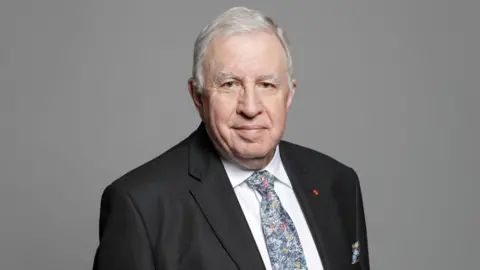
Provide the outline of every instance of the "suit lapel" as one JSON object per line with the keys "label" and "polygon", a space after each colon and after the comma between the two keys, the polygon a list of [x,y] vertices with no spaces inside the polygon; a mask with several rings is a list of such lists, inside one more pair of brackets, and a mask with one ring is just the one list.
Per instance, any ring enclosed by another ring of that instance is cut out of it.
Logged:
{"label": "suit lapel", "polygon": [[189,167],[190,175],[198,179],[199,183],[196,187],[191,189],[191,192],[217,237],[225,249],[239,269],[265,269],[260,254],[237,199],[226,173],[220,160],[217,156],[202,123],[195,133],[191,141],[189,148]]}
{"label": "suit lapel", "polygon": [[[342,227],[341,220],[338,214],[336,202],[332,190],[333,176],[330,170],[320,168],[321,164],[309,164],[310,160],[302,160],[298,153],[294,153],[291,147],[282,141],[280,145],[280,151],[283,164],[290,180],[313,237],[325,270],[349,269],[351,252],[349,248],[349,244],[343,232]],[[318,193],[314,193],[315,189]]]}

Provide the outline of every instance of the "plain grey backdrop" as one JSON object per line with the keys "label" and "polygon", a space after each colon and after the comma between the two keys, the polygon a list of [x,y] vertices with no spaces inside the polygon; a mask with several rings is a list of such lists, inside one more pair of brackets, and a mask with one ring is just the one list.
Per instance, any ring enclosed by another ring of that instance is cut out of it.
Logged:
{"label": "plain grey backdrop", "polygon": [[100,197],[104,187],[126,172],[158,155],[185,137],[198,126],[199,119],[187,92],[187,80],[191,71],[193,43],[199,31],[221,12],[235,5],[259,9],[271,16],[286,30],[292,43],[293,63],[299,86],[289,117],[285,139],[307,146],[328,154],[355,168],[359,174],[364,195],[370,244],[372,269],[387,270],[420,270],[479,269],[480,231],[480,104],[480,1],[410,0],[262,1],[201,1],[105,0],[87,1],[59,0],[5,0],[0,5],[0,269],[91,269],[94,253],[98,243],[98,218]]}

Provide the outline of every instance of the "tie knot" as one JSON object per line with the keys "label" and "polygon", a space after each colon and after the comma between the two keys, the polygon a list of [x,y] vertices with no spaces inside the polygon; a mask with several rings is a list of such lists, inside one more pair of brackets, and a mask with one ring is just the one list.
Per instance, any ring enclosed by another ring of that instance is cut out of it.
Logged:
{"label": "tie knot", "polygon": [[265,170],[261,171],[257,171],[255,172],[250,176],[246,180],[249,187],[254,189],[261,193],[263,195],[261,196],[266,195],[269,191],[273,189],[274,185],[274,177],[272,174]]}

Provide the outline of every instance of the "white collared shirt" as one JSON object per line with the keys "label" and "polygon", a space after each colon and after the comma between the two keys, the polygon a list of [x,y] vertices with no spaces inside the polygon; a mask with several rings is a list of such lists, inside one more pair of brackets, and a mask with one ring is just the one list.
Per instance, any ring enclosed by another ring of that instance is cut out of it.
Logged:
{"label": "white collared shirt", "polygon": [[[308,269],[324,270],[314,241],[289,179],[282,163],[278,145],[273,158],[270,162],[264,169],[274,175],[279,181],[275,181],[274,188],[280,199],[282,205],[291,218],[297,230],[304,253]],[[269,257],[261,224],[260,210],[261,194],[247,185],[246,180],[254,171],[241,168],[233,163],[222,159],[222,162],[233,187],[248,224],[252,233],[264,263],[267,270],[272,270]]]}

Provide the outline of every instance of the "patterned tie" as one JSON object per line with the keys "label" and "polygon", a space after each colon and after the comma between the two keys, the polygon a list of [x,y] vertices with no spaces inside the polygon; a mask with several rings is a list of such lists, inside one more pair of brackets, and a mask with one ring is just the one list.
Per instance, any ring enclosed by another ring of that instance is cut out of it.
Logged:
{"label": "patterned tie", "polygon": [[273,270],[283,270],[298,269],[307,270],[306,262],[299,238],[293,222],[287,212],[282,206],[279,198],[274,189],[274,184],[275,176],[264,170],[255,172],[246,180],[249,187],[258,191],[262,196],[260,207],[261,222],[270,259]]}

